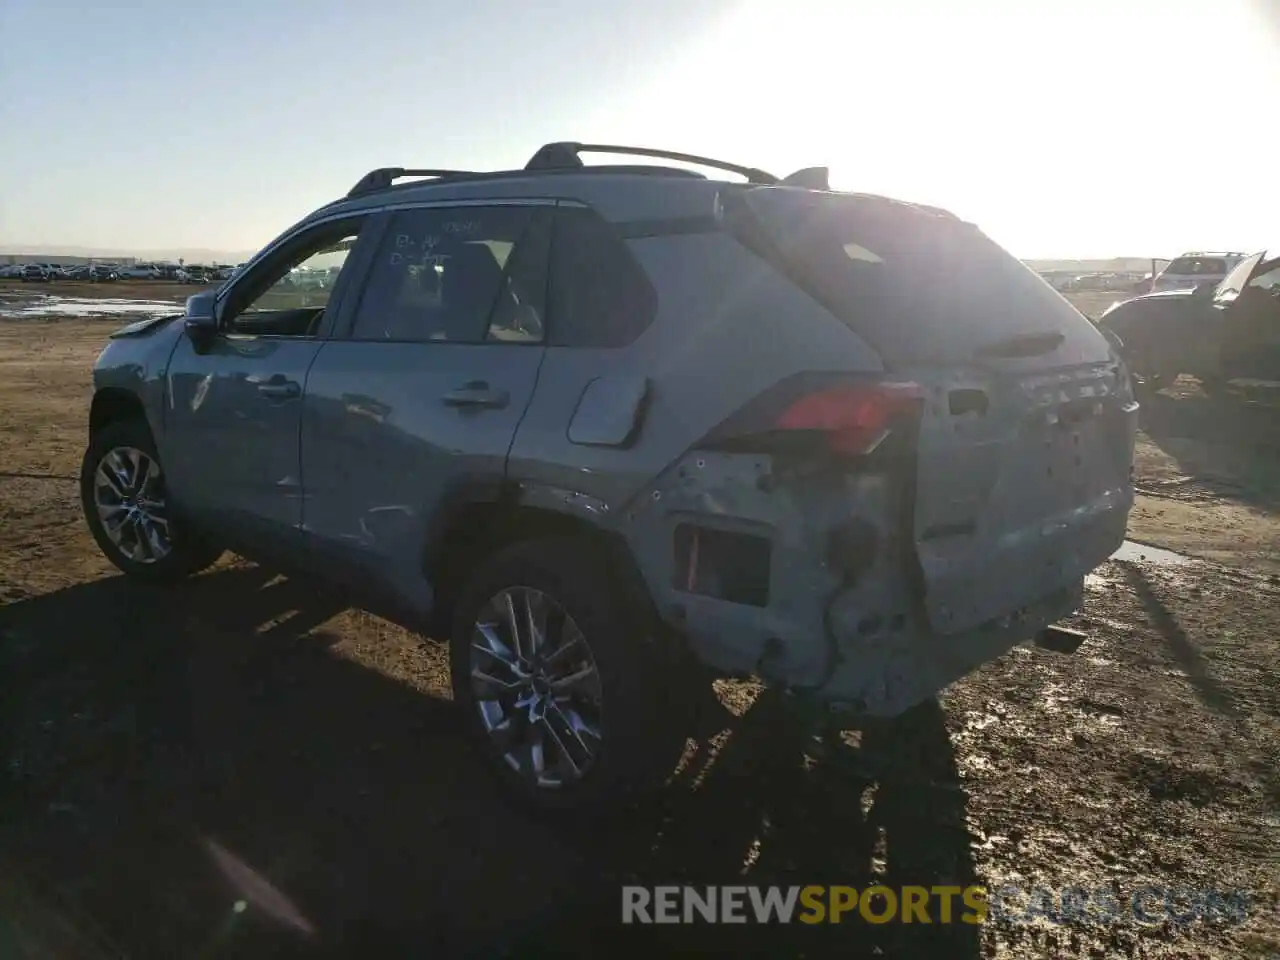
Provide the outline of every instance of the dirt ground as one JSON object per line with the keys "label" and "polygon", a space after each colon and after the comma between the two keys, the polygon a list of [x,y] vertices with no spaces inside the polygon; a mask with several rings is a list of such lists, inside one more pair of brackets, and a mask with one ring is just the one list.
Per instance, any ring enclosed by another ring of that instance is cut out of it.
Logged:
{"label": "dirt ground", "polygon": [[[721,685],[722,710],[695,732],[692,758],[660,800],[610,829],[538,824],[505,807],[457,730],[442,650],[313,586],[234,559],[168,592],[125,582],[97,554],[80,516],[75,478],[85,439],[90,366],[115,322],[0,321],[0,957],[367,957],[476,956],[657,955],[985,957],[1259,957],[1280,955],[1280,683],[1280,432],[1275,401],[1234,391],[1212,398],[1184,380],[1144,404],[1132,538],[1205,559],[1176,565],[1111,561],[1092,578],[1086,607],[1069,622],[1089,635],[1073,656],[1021,647],[901,719],[817,737],[777,698],[745,683]],[[1248,893],[1247,916],[1186,922],[1125,912],[1113,919],[1019,922],[1018,910],[995,910],[986,924],[622,928],[618,923],[621,884],[849,884],[1108,888],[1123,905],[1147,888]]]}

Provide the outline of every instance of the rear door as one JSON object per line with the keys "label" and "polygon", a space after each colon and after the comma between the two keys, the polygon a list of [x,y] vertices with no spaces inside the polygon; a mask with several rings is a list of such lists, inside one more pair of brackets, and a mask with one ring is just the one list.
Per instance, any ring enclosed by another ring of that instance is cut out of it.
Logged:
{"label": "rear door", "polygon": [[1076,582],[1120,545],[1132,499],[1130,475],[1136,408],[1118,360],[1099,331],[1041,278],[971,226],[947,214],[880,199],[765,189],[749,191],[745,201],[762,241],[791,274],[877,350],[893,375],[920,383],[925,394],[918,444],[913,528],[930,622],[941,632],[959,631],[1004,615]]}
{"label": "rear door", "polygon": [[534,390],[544,352],[543,317],[551,204],[514,202],[502,205],[421,207],[395,211],[375,253],[348,331],[321,349],[308,377],[301,445],[302,472],[306,479],[305,527],[314,548],[370,586],[383,587],[417,610],[431,605],[422,568],[429,524],[444,520],[450,505],[492,495],[503,479],[508,451]]}

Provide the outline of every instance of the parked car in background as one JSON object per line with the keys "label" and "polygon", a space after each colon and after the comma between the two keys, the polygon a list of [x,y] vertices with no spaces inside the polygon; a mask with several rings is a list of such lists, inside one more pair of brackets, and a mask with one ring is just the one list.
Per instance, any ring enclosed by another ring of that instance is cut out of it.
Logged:
{"label": "parked car in background", "polygon": [[22,267],[21,280],[25,282],[44,282],[50,280],[50,274],[45,266],[38,264],[29,264]]}
{"label": "parked car in background", "polygon": [[[562,143],[543,146],[523,170],[475,175],[380,168],[272,241],[228,284],[188,298],[185,317],[145,320],[117,332],[97,361],[80,490],[88,527],[108,559],[131,577],[171,582],[211,565],[225,548],[317,574],[449,641],[454,702],[496,776],[528,804],[556,810],[619,808],[636,787],[665,778],[685,745],[685,705],[718,674],[755,674],[820,704],[893,717],[1024,640],[1049,638],[1082,601],[1084,577],[1121,545],[1133,499],[1131,469],[1137,408],[1123,364],[1104,335],[1038,276],[968,222],[934,207],[830,190],[820,168],[780,179],[754,168],[664,151]],[[667,167],[583,166],[584,152],[629,153],[732,171],[744,184]],[[323,289],[286,284],[298,270],[335,276]]]}
{"label": "parked car in background", "polygon": [[19,278],[22,274],[24,267],[22,264],[8,264],[0,268],[0,278],[13,279]]}
{"label": "parked car in background", "polygon": [[1113,305],[1098,319],[1099,327],[1120,339],[1120,351],[1134,374],[1148,389],[1157,389],[1183,374],[1193,375],[1211,386],[1230,379],[1280,380],[1280,246],[1245,257],[1216,287],[1183,288],[1150,293]]}
{"label": "parked car in background", "polygon": [[68,279],[93,282],[110,282],[117,279],[117,274],[113,269],[100,265],[82,265],[68,269],[66,275]]}
{"label": "parked car in background", "polygon": [[123,268],[119,273],[121,279],[136,280],[157,280],[161,279],[161,273],[154,265],[150,264],[139,263]]}
{"label": "parked car in background", "polygon": [[1061,292],[1119,290],[1131,291],[1138,280],[1138,274],[1130,272],[1099,272],[1076,274],[1060,271],[1048,271],[1041,274],[1050,285]]}
{"label": "parked car in background", "polygon": [[1098,272],[1075,276],[1064,283],[1059,289],[1066,291],[1084,291],[1088,290],[1099,291],[1126,289],[1130,289],[1135,281],[1134,276],[1126,273],[1106,272]]}
{"label": "parked car in background", "polygon": [[221,270],[213,266],[201,266],[194,268],[188,268],[188,272],[192,274],[192,281],[201,284],[214,284],[220,282],[221,278]]}
{"label": "parked car in background", "polygon": [[1243,253],[1221,253],[1189,252],[1174,258],[1156,277],[1151,287],[1151,292],[1186,289],[1204,285],[1215,286],[1247,255]]}

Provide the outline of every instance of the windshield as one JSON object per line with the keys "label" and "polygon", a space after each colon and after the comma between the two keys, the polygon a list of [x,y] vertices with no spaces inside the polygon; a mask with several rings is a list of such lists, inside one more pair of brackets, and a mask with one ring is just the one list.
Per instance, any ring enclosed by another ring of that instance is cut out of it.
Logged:
{"label": "windshield", "polygon": [[1229,302],[1234,300],[1244,287],[1253,271],[1264,256],[1267,251],[1261,251],[1240,262],[1220,283],[1215,290],[1214,295],[1215,302]]}

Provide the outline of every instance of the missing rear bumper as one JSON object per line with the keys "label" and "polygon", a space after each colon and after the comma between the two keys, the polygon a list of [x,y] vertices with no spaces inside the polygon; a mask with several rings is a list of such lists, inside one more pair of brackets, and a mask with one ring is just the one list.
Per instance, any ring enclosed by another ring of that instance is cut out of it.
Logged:
{"label": "missing rear bumper", "polygon": [[852,705],[855,710],[871,716],[893,717],[930,697],[981,666],[1000,657],[1019,644],[1030,640],[1037,642],[1044,633],[1073,632],[1052,626],[1077,610],[1082,602],[1082,584],[1063,587],[1011,615],[1001,617],[964,632],[940,634],[921,622],[900,631],[881,632],[865,636],[849,631],[840,637],[841,663],[833,675],[813,693],[823,700]]}

